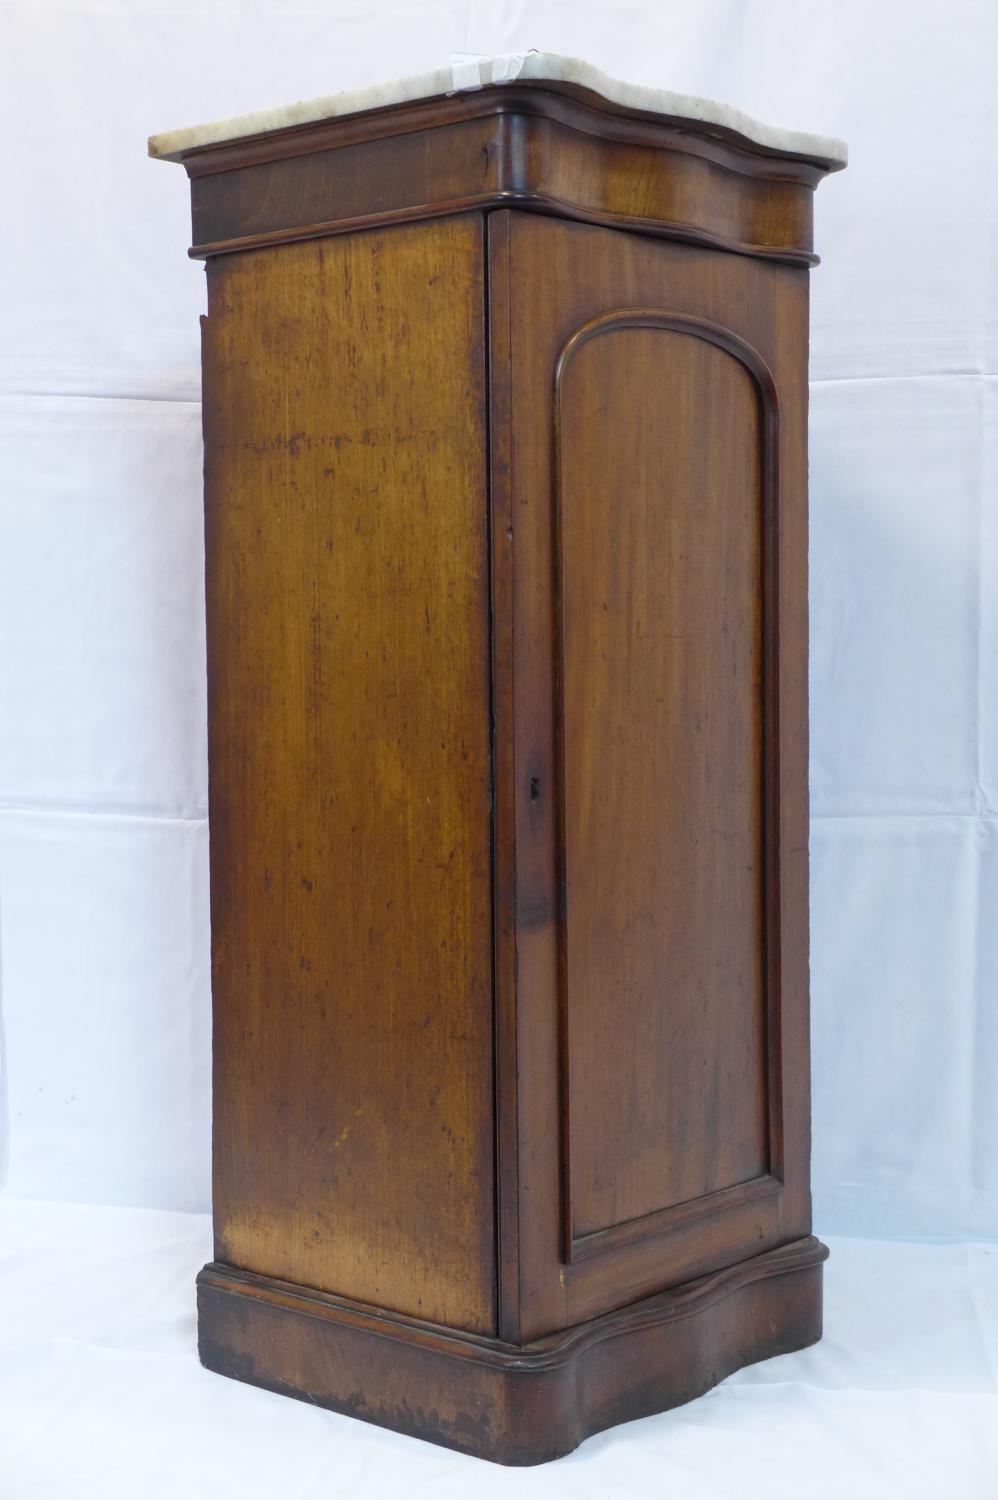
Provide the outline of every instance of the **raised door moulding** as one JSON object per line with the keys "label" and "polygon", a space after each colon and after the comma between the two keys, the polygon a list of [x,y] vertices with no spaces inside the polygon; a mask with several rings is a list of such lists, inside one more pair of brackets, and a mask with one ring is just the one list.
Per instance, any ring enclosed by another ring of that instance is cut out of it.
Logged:
{"label": "raised door moulding", "polygon": [[[582,324],[566,339],[556,362],[553,382],[555,675],[558,805],[559,961],[559,1087],[561,1096],[562,1256],[566,1264],[582,1261],[726,1210],[781,1193],[783,1185],[783,1133],[779,1051],[780,951],[778,705],[779,641],[775,602],[778,598],[779,400],[774,377],[760,352],[729,328],[702,318],[653,307],[630,307],[613,310]],[[563,494],[562,417],[565,377],[578,350],[596,338],[629,329],[653,329],[706,341],[733,358],[747,371],[757,395],[760,427],[760,509],[762,580],[762,909],[768,1171],[748,1180],[589,1232],[577,1233],[573,1224],[572,1197],[570,1055],[570,999],[567,992],[566,942],[570,916],[567,893],[565,794],[566,782],[564,715],[565,646],[561,615],[563,563],[562,534]]]}

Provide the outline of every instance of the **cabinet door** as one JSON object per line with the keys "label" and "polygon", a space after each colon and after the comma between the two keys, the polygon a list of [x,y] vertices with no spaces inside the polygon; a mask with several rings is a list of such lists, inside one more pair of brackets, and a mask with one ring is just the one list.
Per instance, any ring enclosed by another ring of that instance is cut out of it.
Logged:
{"label": "cabinet door", "polygon": [[499,1183],[502,1332],[529,1338],[808,1234],[806,583],[806,272],[788,266],[515,211],[490,217],[494,615],[497,806]]}

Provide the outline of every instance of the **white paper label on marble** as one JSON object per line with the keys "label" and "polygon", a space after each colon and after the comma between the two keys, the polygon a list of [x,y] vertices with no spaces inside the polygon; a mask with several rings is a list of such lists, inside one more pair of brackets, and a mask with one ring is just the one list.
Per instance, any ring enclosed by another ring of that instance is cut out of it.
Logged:
{"label": "white paper label on marble", "polygon": [[481,87],[490,83],[496,84],[514,81],[521,73],[527,58],[536,54],[536,49],[498,55],[488,55],[458,52],[452,53],[449,60],[451,71],[453,91],[457,92]]}

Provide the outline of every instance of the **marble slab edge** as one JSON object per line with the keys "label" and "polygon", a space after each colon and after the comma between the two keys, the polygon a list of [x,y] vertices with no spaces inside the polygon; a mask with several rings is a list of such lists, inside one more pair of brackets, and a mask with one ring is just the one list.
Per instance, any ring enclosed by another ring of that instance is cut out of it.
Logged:
{"label": "marble slab edge", "polygon": [[839,139],[769,126],[724,103],[616,80],[587,62],[543,52],[528,52],[489,57],[455,55],[447,65],[419,75],[151,136],[147,145],[151,158],[176,161],[199,149],[329,120],[504,84],[526,82],[593,94],[616,112],[644,117],[657,117],[719,133],[765,151],[804,158],[827,171],[838,171],[848,163],[847,145]]}

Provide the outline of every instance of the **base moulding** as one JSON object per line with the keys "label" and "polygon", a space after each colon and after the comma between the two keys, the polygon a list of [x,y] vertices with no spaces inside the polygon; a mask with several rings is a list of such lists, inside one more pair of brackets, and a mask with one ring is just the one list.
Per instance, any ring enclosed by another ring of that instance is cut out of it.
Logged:
{"label": "base moulding", "polygon": [[821,1337],[823,1243],[811,1236],[521,1346],[446,1328],[217,1263],[207,1264],[198,1277],[199,1349],[202,1364],[216,1372],[482,1458],[510,1465],[532,1465],[566,1455],[588,1436],[616,1424],[666,1410],[699,1396],[741,1366],[810,1345]]}

